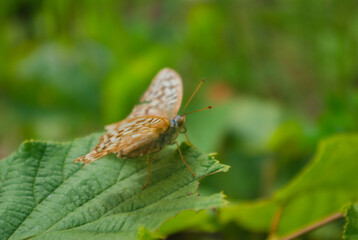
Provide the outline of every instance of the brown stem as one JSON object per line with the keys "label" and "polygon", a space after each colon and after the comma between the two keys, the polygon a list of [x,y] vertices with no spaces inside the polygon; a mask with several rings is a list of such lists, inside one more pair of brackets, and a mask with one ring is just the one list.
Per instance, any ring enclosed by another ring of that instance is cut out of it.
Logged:
{"label": "brown stem", "polygon": [[[271,225],[270,236],[274,236],[277,231],[278,226],[282,213],[283,209],[281,206],[276,212],[275,214]],[[270,240],[270,237],[269,238]]]}
{"label": "brown stem", "polygon": [[283,240],[291,240],[296,238],[320,227],[343,217],[345,216],[341,213],[336,213],[320,221],[306,227],[300,230],[282,238],[278,238],[276,239]]}

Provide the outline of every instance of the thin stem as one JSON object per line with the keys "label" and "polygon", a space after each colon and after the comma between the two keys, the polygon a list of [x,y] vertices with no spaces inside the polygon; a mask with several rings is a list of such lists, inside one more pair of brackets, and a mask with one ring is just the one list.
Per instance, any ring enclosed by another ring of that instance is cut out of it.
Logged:
{"label": "thin stem", "polygon": [[[301,236],[310,232],[320,227],[339,219],[345,216],[343,214],[338,212],[328,217],[327,217],[320,221],[306,227],[300,230],[282,238],[277,238],[275,239],[283,240],[291,240]],[[276,238],[272,238],[274,239]]]}
{"label": "thin stem", "polygon": [[278,226],[282,213],[283,209],[281,206],[276,212],[276,214],[275,214],[271,225],[270,236],[274,236],[277,231]]}

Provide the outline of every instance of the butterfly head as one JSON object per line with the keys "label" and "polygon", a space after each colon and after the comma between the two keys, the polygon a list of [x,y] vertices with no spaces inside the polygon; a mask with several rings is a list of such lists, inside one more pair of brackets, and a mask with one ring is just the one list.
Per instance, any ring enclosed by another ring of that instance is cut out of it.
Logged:
{"label": "butterfly head", "polygon": [[174,118],[171,121],[171,127],[175,129],[177,133],[186,133],[186,129],[185,125],[186,121],[186,115],[197,112],[207,109],[211,109],[213,107],[211,106],[208,107],[194,111],[186,113],[182,115],[178,115]]}
{"label": "butterfly head", "polygon": [[185,123],[186,121],[186,116],[177,115],[176,117],[171,120],[171,126],[176,129],[179,133],[185,133],[186,131]]}

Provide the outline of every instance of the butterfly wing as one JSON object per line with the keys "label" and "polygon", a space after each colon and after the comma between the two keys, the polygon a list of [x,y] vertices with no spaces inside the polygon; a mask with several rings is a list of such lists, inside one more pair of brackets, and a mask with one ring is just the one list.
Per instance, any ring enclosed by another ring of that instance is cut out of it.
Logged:
{"label": "butterfly wing", "polygon": [[[182,85],[182,81],[179,75],[173,70],[168,68],[164,68],[156,75],[148,89],[141,98],[139,104],[135,106],[130,114],[127,119],[133,118],[141,116],[147,116],[149,115],[165,117],[170,119],[175,117],[177,114],[181,104],[183,91]],[[118,122],[104,127],[109,131],[117,127],[123,123]]]}
{"label": "butterfly wing", "polygon": [[139,105],[135,106],[128,118],[140,116],[149,115],[161,116],[166,117],[170,119],[175,117],[177,114],[181,104],[183,91],[182,86],[182,81],[179,75],[173,70],[168,68],[164,68],[156,75],[148,89],[141,98]]}
{"label": "butterfly wing", "polygon": [[151,151],[157,150],[158,143],[157,145],[158,136],[164,132],[170,125],[170,121],[166,118],[155,116],[144,116],[140,117],[123,120],[118,128],[113,128],[100,138],[99,143],[87,154],[76,159],[75,162],[85,163],[87,165],[104,156],[112,152],[116,152],[121,156],[127,156],[131,158],[139,156]]}

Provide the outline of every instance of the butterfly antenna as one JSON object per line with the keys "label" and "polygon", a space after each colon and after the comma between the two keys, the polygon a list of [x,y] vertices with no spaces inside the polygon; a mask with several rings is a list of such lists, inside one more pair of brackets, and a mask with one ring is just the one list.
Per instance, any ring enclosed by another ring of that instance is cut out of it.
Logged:
{"label": "butterfly antenna", "polygon": [[190,112],[183,114],[183,116],[197,112],[198,112],[208,109],[212,109],[212,106],[211,105],[205,108]]}
{"label": "butterfly antenna", "polygon": [[192,99],[195,95],[198,90],[203,83],[204,83],[205,79],[203,78],[193,93],[187,102],[183,110],[183,112],[191,101]]}

